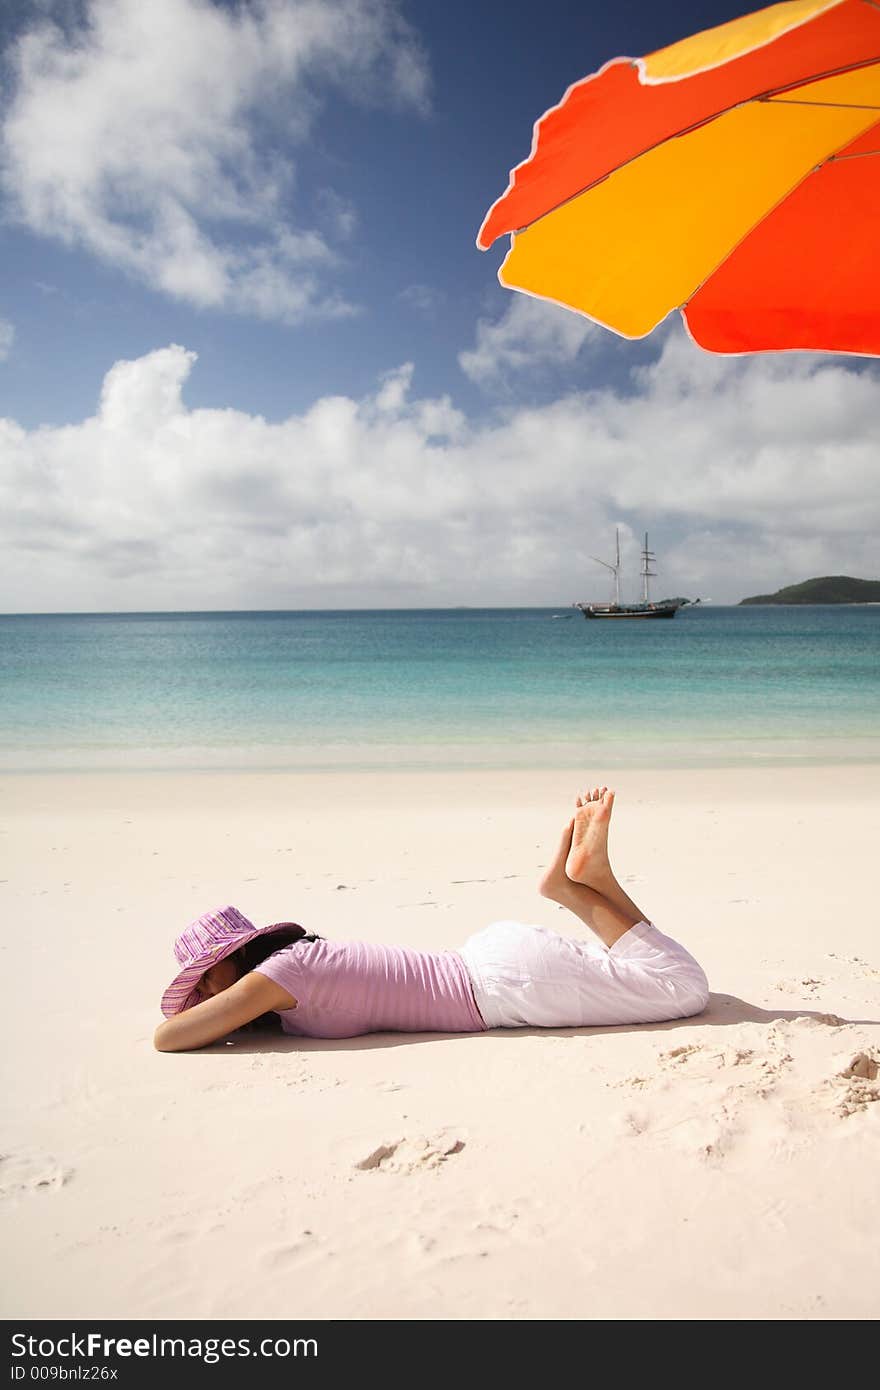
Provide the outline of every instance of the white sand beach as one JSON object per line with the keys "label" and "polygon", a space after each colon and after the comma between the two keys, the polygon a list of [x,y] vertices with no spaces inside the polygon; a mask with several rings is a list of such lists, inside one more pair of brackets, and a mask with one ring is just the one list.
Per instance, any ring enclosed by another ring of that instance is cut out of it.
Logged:
{"label": "white sand beach", "polygon": [[2,778],[5,1121],[0,1169],[5,1318],[858,1319],[880,1313],[880,1102],[880,968],[875,891],[879,791],[877,767],[621,773],[611,835],[611,857],[624,886],[651,918],[701,959],[714,993],[705,1015],[665,1025],[448,1037],[384,1035],[333,1042],[247,1035],[193,1054],[158,1054],[151,1044],[162,990],[175,972],[171,941],[191,917],[230,902],[258,923],[291,918],[324,935],[453,948],[486,922],[510,916],[582,936],[587,929],[535,892],[581,779],[612,781],[603,769],[575,772],[13,776]]}

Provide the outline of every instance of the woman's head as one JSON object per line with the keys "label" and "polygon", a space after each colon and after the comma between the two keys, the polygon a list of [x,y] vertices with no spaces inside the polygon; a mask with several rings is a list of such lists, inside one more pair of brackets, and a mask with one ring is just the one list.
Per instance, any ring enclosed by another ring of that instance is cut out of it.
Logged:
{"label": "woman's head", "polygon": [[303,939],[314,940],[314,935],[307,935],[302,927],[292,923],[281,923],[272,931],[255,938],[209,968],[201,977],[197,985],[200,1001],[225,991],[240,978],[254,969],[276,951]]}
{"label": "woman's head", "polygon": [[236,959],[238,952],[218,962],[207,970],[200,979],[197,986],[200,1001],[215,996],[228,988],[240,978],[242,972]]}
{"label": "woman's head", "polygon": [[203,1000],[230,987],[236,980],[256,967],[271,953],[301,939],[315,940],[296,924],[284,922],[258,928],[235,907],[228,905],[205,914],[190,923],[174,942],[174,954],[180,968],[177,975],[162,996],[161,1006],[164,1017],[169,1018]]}

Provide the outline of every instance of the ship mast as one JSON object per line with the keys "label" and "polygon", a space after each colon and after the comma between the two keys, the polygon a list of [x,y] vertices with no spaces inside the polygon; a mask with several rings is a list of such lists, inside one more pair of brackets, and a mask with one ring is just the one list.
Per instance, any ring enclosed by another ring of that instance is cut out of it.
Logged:
{"label": "ship mast", "polygon": [[616,528],[615,534],[616,538],[616,563],[613,565],[597,557],[591,556],[592,559],[613,572],[615,580],[615,606],[620,608],[620,586],[619,582],[620,560],[619,533],[619,528]]}
{"label": "ship mast", "polygon": [[649,579],[656,576],[656,571],[650,568],[651,564],[655,562],[655,555],[648,549],[648,533],[645,533],[645,542],[642,554],[642,567],[641,574],[643,581],[643,597],[646,605],[650,602],[649,591]]}

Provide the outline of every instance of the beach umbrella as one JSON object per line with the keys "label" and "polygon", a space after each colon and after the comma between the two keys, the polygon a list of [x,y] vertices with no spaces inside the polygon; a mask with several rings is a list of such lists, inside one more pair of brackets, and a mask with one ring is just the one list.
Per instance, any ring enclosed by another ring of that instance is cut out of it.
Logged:
{"label": "beach umbrella", "polygon": [[476,244],[484,250],[505,233],[512,241],[498,276],[503,285],[568,307],[627,338],[642,338],[678,307],[695,342],[717,354],[796,349],[880,355],[880,0],[789,0],[695,35],[640,59],[618,58],[569,87],[561,101],[535,123],[531,155],[511,172],[508,188],[488,211]]}

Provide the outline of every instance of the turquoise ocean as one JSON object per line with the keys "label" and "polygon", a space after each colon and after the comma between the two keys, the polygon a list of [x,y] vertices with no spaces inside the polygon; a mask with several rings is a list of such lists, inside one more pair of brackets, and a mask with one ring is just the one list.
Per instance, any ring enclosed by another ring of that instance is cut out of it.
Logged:
{"label": "turquoise ocean", "polygon": [[587,622],[575,609],[489,609],[0,616],[0,768],[7,770],[246,770],[579,767],[603,774],[618,767],[790,765],[880,761],[880,606],[706,607],[682,609],[672,621],[632,623]]}

